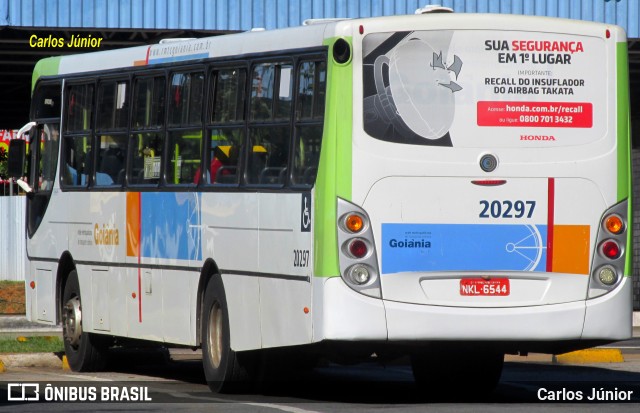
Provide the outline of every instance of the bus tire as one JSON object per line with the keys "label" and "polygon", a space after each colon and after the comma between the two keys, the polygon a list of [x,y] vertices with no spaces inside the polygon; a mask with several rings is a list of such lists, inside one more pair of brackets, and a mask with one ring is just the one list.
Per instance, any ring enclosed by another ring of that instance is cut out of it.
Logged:
{"label": "bus tire", "polygon": [[103,369],[106,365],[106,349],[105,340],[101,337],[95,334],[84,332],[82,328],[82,310],[80,290],[77,273],[74,269],[69,275],[65,285],[62,300],[62,313],[63,335],[64,346],[69,366],[73,371],[83,372],[98,371]]}
{"label": "bus tire", "polygon": [[233,393],[246,390],[250,381],[248,371],[241,362],[241,354],[232,350],[230,346],[230,339],[229,316],[226,298],[221,278],[216,274],[211,279],[206,286],[202,310],[202,355],[205,377],[209,387],[214,393]]}
{"label": "bus tire", "polygon": [[453,397],[457,399],[480,398],[490,395],[498,384],[502,372],[504,360],[504,354],[490,350],[480,351],[448,351],[444,350],[411,355],[411,364],[415,381],[418,386],[428,392],[431,398]]}

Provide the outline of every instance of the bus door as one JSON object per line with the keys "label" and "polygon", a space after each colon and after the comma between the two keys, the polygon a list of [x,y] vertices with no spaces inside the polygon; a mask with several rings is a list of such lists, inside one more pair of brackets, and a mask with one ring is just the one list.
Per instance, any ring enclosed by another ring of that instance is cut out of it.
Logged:
{"label": "bus door", "polygon": [[27,223],[28,233],[31,238],[40,224],[46,211],[56,179],[56,175],[60,143],[59,130],[60,126],[61,100],[61,82],[52,82],[37,85],[32,103],[32,117],[38,125],[31,131],[29,150],[29,173],[28,182],[33,190],[33,196],[29,197],[27,205]]}

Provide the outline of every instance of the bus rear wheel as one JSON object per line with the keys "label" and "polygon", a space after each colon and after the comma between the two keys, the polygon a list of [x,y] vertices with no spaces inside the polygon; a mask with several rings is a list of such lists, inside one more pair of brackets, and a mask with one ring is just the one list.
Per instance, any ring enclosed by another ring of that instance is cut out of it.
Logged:
{"label": "bus rear wheel", "polygon": [[[230,333],[228,309],[222,281],[219,275],[215,275],[208,283],[204,295],[202,314],[202,344],[203,366],[206,379],[210,389],[216,393],[227,393],[238,392],[246,389],[250,381],[245,359],[241,353],[237,353],[230,348]],[[241,360],[245,361],[244,365]]]}
{"label": "bus rear wheel", "polygon": [[455,397],[456,399],[481,398],[491,394],[499,382],[504,362],[504,353],[489,350],[469,351],[460,350],[456,351],[439,349],[439,351],[433,351],[412,355],[411,360],[413,374],[417,385],[427,391],[430,397],[437,398]]}
{"label": "bus rear wheel", "polygon": [[79,284],[77,273],[74,269],[69,275],[64,290],[62,300],[62,312],[63,334],[64,345],[68,363],[70,367],[73,371],[83,372],[96,371],[102,370],[106,364],[106,346],[102,338],[94,334],[88,333],[83,331],[82,322],[82,308]]}

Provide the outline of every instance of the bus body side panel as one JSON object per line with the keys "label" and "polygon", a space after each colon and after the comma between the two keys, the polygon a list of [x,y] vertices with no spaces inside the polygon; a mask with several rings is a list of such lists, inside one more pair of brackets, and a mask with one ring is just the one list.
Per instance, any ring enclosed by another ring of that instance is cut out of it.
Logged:
{"label": "bus body side panel", "polygon": [[325,340],[354,341],[364,340],[375,341],[384,341],[388,339],[385,303],[381,300],[371,298],[358,293],[348,287],[340,277],[325,278],[315,277],[313,281],[314,307],[314,320],[313,341],[317,342]]}
{"label": "bus body side panel", "polygon": [[625,340],[631,338],[633,334],[633,310],[625,311],[633,301],[633,282],[631,277],[624,277],[620,286],[610,293],[597,298],[591,299],[586,301],[586,311],[582,335],[582,339],[592,339]]}
{"label": "bus body side panel", "polygon": [[[25,282],[27,299],[27,303],[31,302],[27,309],[27,316],[28,320],[49,324],[54,324],[56,311],[55,281],[57,273],[57,265],[55,261],[68,249],[68,230],[65,224],[68,220],[69,208],[55,207],[63,202],[61,198],[57,198],[55,192],[49,200],[49,204],[38,230],[27,242],[27,255],[30,260]],[[35,289],[30,288],[31,281],[35,282]]]}
{"label": "bus body side panel", "polygon": [[311,269],[313,254],[311,249],[312,225],[312,197],[310,192],[296,193],[232,193],[217,192],[202,194],[202,217],[203,257],[214,259],[222,275],[229,311],[231,330],[231,347],[236,351],[311,343]]}
{"label": "bus body side panel", "polygon": [[281,193],[260,193],[259,265],[260,271],[260,317],[263,348],[307,344],[311,342],[312,317],[309,313],[311,305],[311,264],[313,260],[311,248],[312,233],[311,212],[312,198],[310,192],[285,194]]}
{"label": "bus body side panel", "polygon": [[259,198],[257,193],[242,193],[204,192],[202,196],[202,237],[203,259],[213,258],[221,274],[224,285],[231,326],[231,347],[236,350],[241,350],[261,348],[260,293],[259,278],[255,276],[260,270],[258,257],[259,245]]}
{"label": "bus body side panel", "polygon": [[[188,231],[191,226],[200,231],[198,221],[190,221],[197,203],[188,201],[193,194],[117,192],[56,192],[55,187],[48,211],[36,235],[48,233],[48,228],[60,228],[66,235],[58,234],[57,239],[66,238],[69,242],[56,244],[57,251],[48,252],[49,256],[60,257],[64,251],[70,251],[76,266],[82,299],[84,331],[195,346],[195,312],[200,263],[197,256],[189,256],[189,251],[195,254],[193,231]],[[32,247],[41,243],[31,243]]]}

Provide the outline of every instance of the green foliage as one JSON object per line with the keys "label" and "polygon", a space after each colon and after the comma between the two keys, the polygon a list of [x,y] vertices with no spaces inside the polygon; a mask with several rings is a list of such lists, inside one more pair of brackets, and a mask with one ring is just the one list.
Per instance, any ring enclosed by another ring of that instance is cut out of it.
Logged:
{"label": "green foliage", "polygon": [[41,337],[24,337],[0,339],[0,353],[38,353],[43,352],[47,353],[52,352],[60,352],[64,351],[64,343],[59,337],[53,336]]}
{"label": "green foliage", "polygon": [[6,178],[8,170],[7,169],[7,161],[8,155],[6,150],[2,147],[0,147],[0,178]]}

